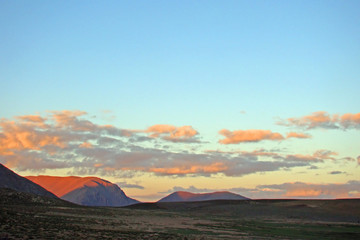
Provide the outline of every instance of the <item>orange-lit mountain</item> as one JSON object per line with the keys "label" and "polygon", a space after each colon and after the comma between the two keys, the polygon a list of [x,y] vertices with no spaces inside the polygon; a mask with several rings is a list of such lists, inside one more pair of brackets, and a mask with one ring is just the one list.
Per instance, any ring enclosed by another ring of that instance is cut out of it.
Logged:
{"label": "orange-lit mountain", "polygon": [[250,199],[237,194],[225,191],[220,192],[206,193],[194,193],[182,191],[177,191],[159,200],[158,202],[183,202],[198,201],[219,200],[248,200]]}
{"label": "orange-lit mountain", "polygon": [[125,206],[137,203],[139,202],[137,200],[127,197],[126,195],[117,185],[103,179],[95,177],[77,177],[73,176],[67,177],[45,176],[28,176],[26,178],[38,184],[62,199],[82,205],[93,206]]}
{"label": "orange-lit mountain", "polygon": [[53,198],[57,198],[56,196],[42,187],[35,183],[25,178],[20,176],[6,167],[4,165],[0,164],[0,188],[9,188],[15,190],[19,192],[24,192]]}

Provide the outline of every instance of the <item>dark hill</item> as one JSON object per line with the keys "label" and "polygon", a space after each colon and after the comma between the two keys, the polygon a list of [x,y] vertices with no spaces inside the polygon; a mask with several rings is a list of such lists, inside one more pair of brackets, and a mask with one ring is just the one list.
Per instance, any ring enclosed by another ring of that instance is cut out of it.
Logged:
{"label": "dark hill", "polygon": [[4,165],[0,164],[0,188],[7,188],[12,189],[16,191],[35,194],[36,195],[57,198],[54,194],[48,191],[42,187],[35,183],[25,178],[20,176],[4,166]]}

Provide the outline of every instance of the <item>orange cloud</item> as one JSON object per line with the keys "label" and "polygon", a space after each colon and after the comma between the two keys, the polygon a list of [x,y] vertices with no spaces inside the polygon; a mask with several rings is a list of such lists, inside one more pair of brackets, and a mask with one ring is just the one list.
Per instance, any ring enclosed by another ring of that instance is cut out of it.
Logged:
{"label": "orange cloud", "polygon": [[311,138],[311,135],[306,134],[302,133],[293,132],[289,132],[286,137],[287,138],[301,138],[305,139],[307,138]]}
{"label": "orange cloud", "polygon": [[177,142],[175,141],[186,141],[192,139],[199,133],[190,126],[186,126],[176,127],[172,125],[161,124],[157,124],[150,127],[146,130],[143,132],[150,133],[151,133],[150,137],[160,137],[165,140]]}
{"label": "orange cloud", "polygon": [[301,117],[297,118],[289,118],[284,121],[277,122],[281,125],[303,127],[308,129],[317,128],[321,128],[336,129],[340,128],[344,129],[355,128],[360,129],[360,113],[351,114],[353,113],[348,113],[341,115],[335,114],[331,115],[324,111],[318,111],[306,116]]}
{"label": "orange cloud", "polygon": [[83,143],[79,145],[79,147],[84,148],[92,148],[93,147],[91,143],[87,142],[83,142]]}
{"label": "orange cloud", "polygon": [[20,150],[27,149],[38,150],[42,147],[49,145],[53,145],[62,148],[66,147],[66,143],[62,140],[61,136],[54,133],[48,134],[40,130],[37,130],[36,127],[29,127],[29,125],[10,121],[3,120],[0,122],[0,126],[3,131],[0,135],[0,155],[7,155],[12,154],[13,150]]}
{"label": "orange cloud", "polygon": [[359,127],[360,125],[360,113],[355,114],[347,113],[340,117],[340,122],[342,126],[346,128],[353,127]]}
{"label": "orange cloud", "polygon": [[226,144],[236,144],[242,142],[258,142],[264,140],[283,140],[284,138],[280,133],[276,133],[269,130],[244,130],[230,131],[226,129],[224,129],[219,131],[219,134],[225,136],[225,139],[219,140],[219,143]]}
{"label": "orange cloud", "polygon": [[320,195],[321,195],[322,191],[321,190],[309,189],[293,189],[295,190],[290,190],[283,196],[290,197],[316,197]]}

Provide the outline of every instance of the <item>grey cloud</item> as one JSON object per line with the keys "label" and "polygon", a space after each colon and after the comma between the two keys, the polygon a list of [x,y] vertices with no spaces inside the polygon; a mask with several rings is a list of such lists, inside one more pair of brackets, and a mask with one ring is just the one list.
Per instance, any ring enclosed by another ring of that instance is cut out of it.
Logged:
{"label": "grey cloud", "polygon": [[121,188],[133,188],[140,189],[144,189],[144,187],[140,185],[136,184],[130,184],[126,182],[117,182],[116,184]]}

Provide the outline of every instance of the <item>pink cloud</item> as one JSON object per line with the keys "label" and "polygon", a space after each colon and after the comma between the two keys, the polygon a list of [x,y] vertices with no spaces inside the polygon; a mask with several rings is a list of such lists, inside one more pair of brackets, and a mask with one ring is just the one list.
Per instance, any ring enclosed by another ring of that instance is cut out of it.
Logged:
{"label": "pink cloud", "polygon": [[281,125],[301,127],[309,129],[317,128],[338,129],[352,129],[350,128],[359,129],[360,127],[360,113],[346,113],[342,115],[335,114],[331,115],[324,111],[318,111],[306,116],[295,118],[289,118],[285,120],[278,122],[279,125]]}
{"label": "pink cloud", "polygon": [[287,138],[301,138],[305,139],[307,138],[311,138],[311,135],[306,134],[302,133],[293,132],[289,132],[286,137]]}
{"label": "pink cloud", "polygon": [[158,124],[156,125],[150,126],[147,130],[143,131],[150,134],[150,137],[156,138],[161,137],[162,139],[175,142],[180,141],[185,141],[194,140],[194,137],[199,133],[190,126],[184,126],[178,127],[171,125],[162,124]]}
{"label": "pink cloud", "polygon": [[219,143],[224,144],[235,144],[243,142],[258,142],[264,140],[277,140],[275,141],[283,140],[284,138],[280,133],[276,133],[269,130],[244,130],[230,131],[226,129],[224,129],[219,131],[219,134],[225,136],[225,139],[219,140]]}

